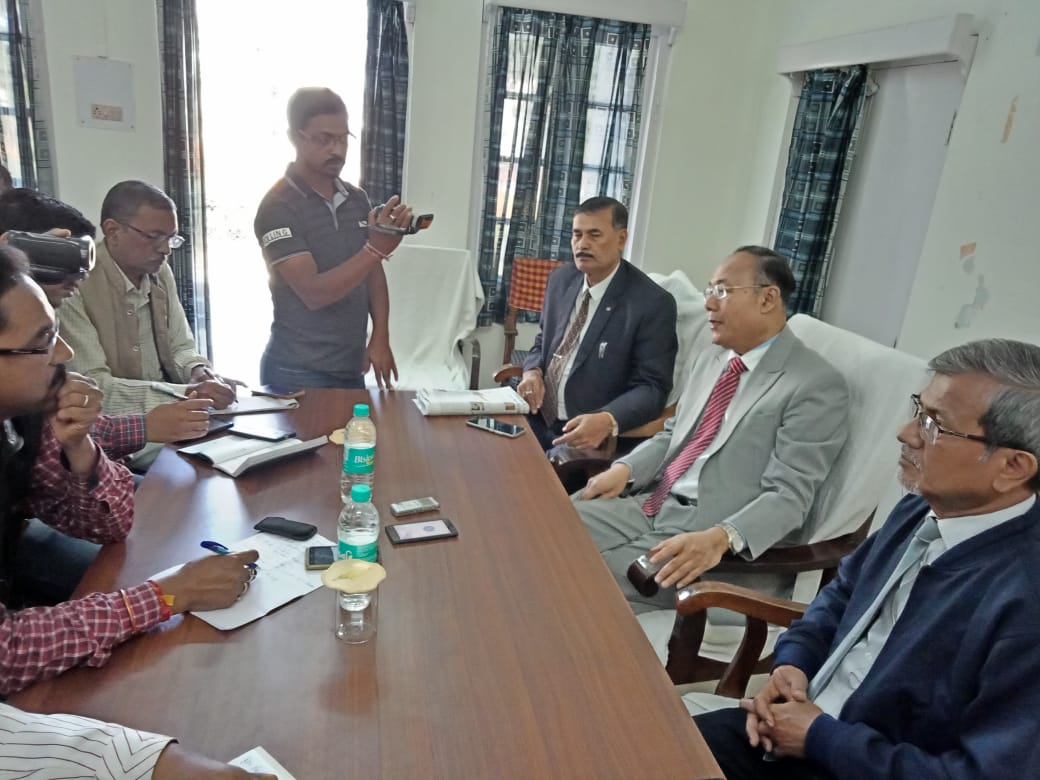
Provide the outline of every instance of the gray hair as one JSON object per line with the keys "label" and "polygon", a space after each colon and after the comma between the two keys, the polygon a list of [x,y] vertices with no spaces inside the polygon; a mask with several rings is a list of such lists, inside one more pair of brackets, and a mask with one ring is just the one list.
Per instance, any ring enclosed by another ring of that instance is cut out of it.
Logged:
{"label": "gray hair", "polygon": [[[992,445],[991,449],[1002,446],[1029,452],[1040,462],[1040,347],[1025,342],[1003,339],[988,339],[971,342],[945,351],[929,361],[929,368],[935,373],[951,376],[974,373],[987,375],[1001,385],[989,400],[989,406],[978,421]],[[1040,470],[1029,483],[1034,490],[1040,490]]]}

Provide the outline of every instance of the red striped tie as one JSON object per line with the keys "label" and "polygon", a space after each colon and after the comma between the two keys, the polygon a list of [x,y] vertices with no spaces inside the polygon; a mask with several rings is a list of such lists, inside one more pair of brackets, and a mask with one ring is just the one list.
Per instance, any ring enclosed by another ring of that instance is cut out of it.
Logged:
{"label": "red striped tie", "polygon": [[725,417],[726,411],[738,388],[740,375],[748,369],[739,357],[733,357],[717,381],[708,400],[697,429],[689,441],[667,467],[661,480],[652,494],[643,504],[643,511],[646,516],[653,517],[659,512],[664,501],[677,480],[686,473],[699,456],[708,448],[718,432]]}

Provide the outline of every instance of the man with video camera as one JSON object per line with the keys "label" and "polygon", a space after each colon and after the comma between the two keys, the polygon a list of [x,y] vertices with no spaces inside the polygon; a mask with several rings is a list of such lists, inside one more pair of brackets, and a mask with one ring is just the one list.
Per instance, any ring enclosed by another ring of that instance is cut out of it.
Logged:
{"label": "man with video camera", "polygon": [[[297,152],[285,175],[262,199],[253,226],[269,270],[273,309],[271,335],[261,363],[261,382],[281,388],[322,387],[364,388],[364,376],[371,366],[379,387],[391,387],[398,376],[388,334],[389,300],[386,277],[380,264],[397,248],[404,234],[426,226],[432,217],[414,226],[412,210],[395,195],[383,206],[373,209],[365,192],[340,179],[350,134],[346,106],[338,95],[326,88],[299,88],[288,103],[289,138]],[[365,344],[369,314],[372,318],[372,338]]]}

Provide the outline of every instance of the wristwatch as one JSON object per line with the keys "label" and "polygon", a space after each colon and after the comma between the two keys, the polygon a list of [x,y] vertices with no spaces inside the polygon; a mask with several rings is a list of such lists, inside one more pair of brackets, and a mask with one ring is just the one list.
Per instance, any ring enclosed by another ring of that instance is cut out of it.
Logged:
{"label": "wristwatch", "polygon": [[726,534],[728,539],[729,549],[733,554],[739,554],[746,546],[745,540],[738,530],[732,524],[725,522],[721,522],[716,527],[721,528]]}

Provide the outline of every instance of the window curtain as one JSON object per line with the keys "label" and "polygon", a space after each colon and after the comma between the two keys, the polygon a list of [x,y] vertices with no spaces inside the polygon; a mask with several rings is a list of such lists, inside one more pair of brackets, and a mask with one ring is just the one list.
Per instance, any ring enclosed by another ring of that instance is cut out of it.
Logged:
{"label": "window curtain", "polygon": [[17,0],[4,0],[0,5],[0,96],[0,161],[11,172],[14,187],[38,188],[33,102],[30,98],[33,85],[31,44],[28,32],[27,5]]}
{"label": "window curtain", "polygon": [[792,315],[799,312],[819,316],[830,268],[834,234],[840,213],[847,181],[855,154],[868,91],[868,75],[866,66],[858,65],[847,68],[818,70],[805,74],[794,123],[775,245],[776,250],[790,259],[796,282],[796,290],[788,304],[788,313]]}
{"label": "window curtain", "polygon": [[513,256],[571,260],[570,241],[572,211],[584,198],[607,194],[627,204],[631,193],[639,136],[645,69],[652,31],[648,25],[499,7],[488,62],[489,101],[487,106],[489,133],[486,149],[486,183],[478,266],[486,301],[477,322],[481,326],[504,320]]}
{"label": "window curtain", "polygon": [[403,5],[401,0],[368,0],[368,34],[365,81],[363,126],[361,144],[361,186],[368,194],[373,204],[383,203],[394,194],[401,194],[404,151],[409,62]]}
{"label": "window curtain", "polygon": [[177,205],[179,232],[186,240],[181,248],[173,251],[170,262],[176,281],[179,295],[199,348],[211,355],[208,290],[206,285],[205,220],[203,175],[202,122],[200,100],[199,40],[195,0],[157,0],[160,45],[164,151],[165,191]]}

